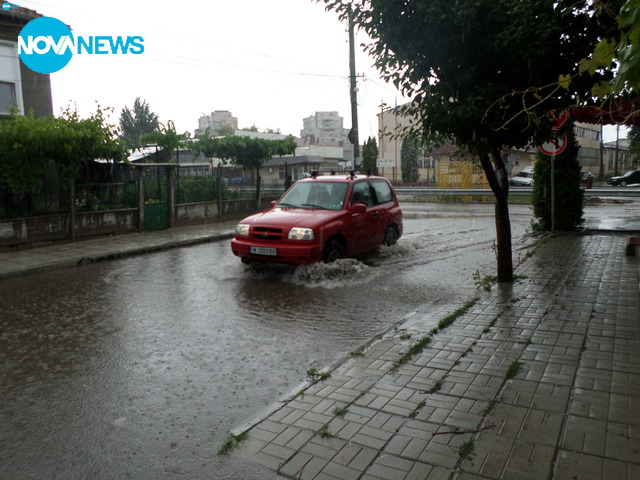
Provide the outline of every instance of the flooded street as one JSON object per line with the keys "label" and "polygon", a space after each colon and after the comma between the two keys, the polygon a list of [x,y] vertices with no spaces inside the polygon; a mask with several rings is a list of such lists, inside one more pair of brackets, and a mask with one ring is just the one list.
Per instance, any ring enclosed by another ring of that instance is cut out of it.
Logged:
{"label": "flooded street", "polygon": [[[405,234],[398,245],[366,258],[300,268],[248,268],[232,255],[227,241],[111,261],[0,282],[0,358],[2,385],[0,393],[0,479],[78,479],[162,479],[271,478],[272,473],[258,471],[215,454],[230,430],[301,385],[312,361],[319,369],[331,364],[413,312],[450,304],[458,305],[477,293],[472,276],[477,270],[482,276],[495,274],[493,206],[487,205],[463,205],[405,204]],[[511,206],[514,258],[516,264],[531,220],[530,206]]]}

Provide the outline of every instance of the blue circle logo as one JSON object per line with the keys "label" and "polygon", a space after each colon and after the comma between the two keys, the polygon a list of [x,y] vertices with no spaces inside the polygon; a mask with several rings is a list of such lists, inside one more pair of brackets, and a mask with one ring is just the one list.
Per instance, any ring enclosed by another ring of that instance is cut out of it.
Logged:
{"label": "blue circle logo", "polygon": [[69,27],[59,20],[52,17],[41,17],[32,20],[23,27],[19,35],[19,57],[26,66],[37,73],[48,74],[57,72],[66,66],[72,58],[74,46],[73,36]]}

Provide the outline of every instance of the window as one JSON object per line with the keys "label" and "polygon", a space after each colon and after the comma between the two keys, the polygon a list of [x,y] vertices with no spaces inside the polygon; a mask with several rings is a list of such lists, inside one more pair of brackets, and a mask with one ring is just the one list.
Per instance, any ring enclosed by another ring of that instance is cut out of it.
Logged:
{"label": "window", "polygon": [[380,204],[389,202],[393,201],[393,194],[387,182],[381,180],[377,181],[373,181],[372,183],[377,199],[377,203]]}
{"label": "window", "polygon": [[20,68],[18,56],[17,43],[0,42],[0,114],[9,114],[12,109],[17,109],[19,113],[23,113],[24,109],[22,99]]}
{"label": "window", "polygon": [[364,203],[368,207],[373,206],[369,184],[367,181],[363,181],[354,184],[351,199],[351,204]]}
{"label": "window", "polygon": [[0,114],[9,114],[11,110],[17,108],[17,101],[15,88],[15,84],[7,82],[0,82]]}

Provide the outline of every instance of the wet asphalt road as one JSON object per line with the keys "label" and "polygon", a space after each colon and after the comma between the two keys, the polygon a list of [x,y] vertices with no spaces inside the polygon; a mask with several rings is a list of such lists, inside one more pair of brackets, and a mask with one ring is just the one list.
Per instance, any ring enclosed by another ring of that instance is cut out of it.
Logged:
{"label": "wet asphalt road", "polygon": [[[311,363],[322,369],[411,313],[444,304],[458,304],[476,294],[472,273],[494,274],[495,258],[491,247],[495,236],[493,210],[489,205],[405,205],[405,235],[398,245],[362,260],[344,260],[328,266],[264,269],[244,267],[230,252],[228,241],[179,249],[0,282],[0,362],[2,385],[0,392],[0,478],[15,479],[162,479],[273,478],[274,474],[236,463],[215,453],[229,431],[287,393],[299,388]],[[523,254],[531,215],[529,206],[512,206],[514,262]]]}

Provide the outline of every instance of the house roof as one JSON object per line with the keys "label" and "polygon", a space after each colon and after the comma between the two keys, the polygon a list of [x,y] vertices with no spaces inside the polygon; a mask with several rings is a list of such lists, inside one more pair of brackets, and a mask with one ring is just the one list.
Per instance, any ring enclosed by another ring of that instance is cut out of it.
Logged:
{"label": "house roof", "polygon": [[[36,18],[44,16],[33,10],[13,4],[9,2],[2,1],[2,8],[0,8],[0,14],[13,18],[21,20],[29,21]],[[6,9],[4,7],[5,4],[9,4],[10,7]]]}

